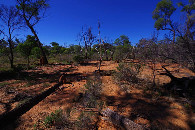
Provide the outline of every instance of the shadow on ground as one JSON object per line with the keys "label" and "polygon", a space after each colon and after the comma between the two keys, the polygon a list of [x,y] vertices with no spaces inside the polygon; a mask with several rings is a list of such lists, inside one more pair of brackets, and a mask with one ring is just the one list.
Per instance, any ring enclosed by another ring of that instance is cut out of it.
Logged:
{"label": "shadow on ground", "polygon": [[145,119],[149,121],[149,125],[151,129],[184,129],[180,127],[174,124],[173,124],[167,120],[169,117],[178,119],[180,117],[178,117],[171,112],[170,113],[170,108],[171,102],[167,101],[166,102],[162,100],[154,101],[151,100],[153,99],[148,99],[148,97],[143,97],[143,95],[139,94],[126,94],[120,97],[108,96],[103,96],[105,99],[108,106],[113,106],[118,109],[116,111],[123,113],[124,111],[129,109],[131,111],[127,113],[129,119],[133,121],[134,121],[139,118]]}

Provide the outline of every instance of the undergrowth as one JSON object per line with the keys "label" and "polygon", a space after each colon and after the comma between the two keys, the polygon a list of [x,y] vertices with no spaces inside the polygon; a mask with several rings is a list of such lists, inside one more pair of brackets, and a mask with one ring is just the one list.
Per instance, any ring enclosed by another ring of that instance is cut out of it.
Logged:
{"label": "undergrowth", "polygon": [[131,83],[135,84],[139,83],[140,79],[138,76],[142,70],[142,65],[140,64],[135,64],[123,63],[119,63],[119,67],[118,65],[117,70],[114,74],[114,78],[117,82],[119,84],[133,84]]}
{"label": "undergrowth", "polygon": [[90,79],[92,80],[88,80],[85,86],[85,90],[86,89],[84,93],[82,104],[85,107],[94,108],[101,107],[101,102],[100,100],[102,88],[101,89],[102,85],[101,80],[96,77],[94,80]]}

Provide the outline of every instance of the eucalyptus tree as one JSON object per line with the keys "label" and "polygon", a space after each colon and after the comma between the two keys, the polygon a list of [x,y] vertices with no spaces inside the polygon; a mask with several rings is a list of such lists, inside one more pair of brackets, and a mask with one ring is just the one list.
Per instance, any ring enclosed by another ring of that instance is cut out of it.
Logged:
{"label": "eucalyptus tree", "polygon": [[176,25],[171,18],[172,15],[176,9],[173,5],[172,1],[170,0],[161,0],[157,5],[154,11],[153,12],[153,16],[152,16],[156,21],[155,20],[155,25],[154,25],[157,30],[168,30],[172,32],[173,34],[173,38],[172,43],[175,43],[176,31],[177,26]]}
{"label": "eucalyptus tree", "polygon": [[[186,17],[185,23],[183,28],[182,26],[182,29],[179,29],[177,30],[179,34],[179,43],[181,47],[181,52],[183,52],[185,59],[189,59],[188,61],[191,65],[194,72],[195,70],[195,0],[188,0],[188,4],[184,4],[181,2],[177,4],[182,7],[181,11],[185,13]],[[188,57],[190,58],[187,58]]]}
{"label": "eucalyptus tree", "polygon": [[129,37],[125,35],[122,35],[114,41],[114,44],[117,45],[115,51],[114,55],[113,55],[115,60],[118,62],[119,62],[123,59],[125,59],[129,58],[131,53],[132,53],[132,48],[130,40],[129,42]]}
{"label": "eucalyptus tree", "polygon": [[[185,28],[184,37],[189,39],[190,40],[194,40],[195,34],[195,0],[188,0],[188,4],[183,4],[182,2],[178,3],[179,8],[181,5],[182,9],[181,11],[185,13],[186,15]],[[180,33],[181,35],[181,32]]]}
{"label": "eucalyptus tree", "polygon": [[17,5],[16,6],[26,25],[31,31],[35,37],[37,42],[37,44],[41,51],[43,60],[45,62],[42,64],[47,64],[48,62],[46,55],[43,48],[42,49],[42,44],[39,39],[38,35],[35,29],[35,25],[44,17],[46,10],[48,7],[49,6],[47,2],[49,0],[15,0],[17,1]]}
{"label": "eucalyptus tree", "polygon": [[25,43],[19,43],[19,45],[17,47],[18,51],[26,58],[27,58],[27,66],[29,69],[30,57],[32,53],[32,49],[37,46],[34,44],[36,41],[35,37],[30,35],[28,35],[26,41],[23,42]]}
{"label": "eucalyptus tree", "polygon": [[129,42],[129,37],[125,35],[122,35],[114,41],[114,44],[118,46],[118,45],[122,45],[123,46],[127,44],[131,44],[130,40]]}
{"label": "eucalyptus tree", "polygon": [[18,11],[15,6],[9,6],[1,5],[0,8],[0,33],[3,34],[4,39],[8,42],[3,42],[6,43],[9,48],[9,53],[8,57],[10,62],[11,68],[14,68],[14,63],[13,65],[14,59],[14,53],[13,55],[14,44],[13,39],[16,37],[14,36],[16,31],[22,28],[22,21]]}

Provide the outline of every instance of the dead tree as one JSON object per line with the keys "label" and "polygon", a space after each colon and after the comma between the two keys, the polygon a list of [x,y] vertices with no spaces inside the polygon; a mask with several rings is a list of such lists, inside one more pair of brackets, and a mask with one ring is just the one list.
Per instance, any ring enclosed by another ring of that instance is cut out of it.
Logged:
{"label": "dead tree", "polygon": [[14,40],[15,36],[13,36],[15,32],[16,31],[20,29],[21,29],[22,25],[22,21],[20,17],[19,18],[19,13],[17,9],[13,6],[8,7],[4,5],[1,5],[0,8],[0,20],[2,23],[2,25],[0,25],[1,26],[4,28],[0,29],[0,33],[4,35],[4,36],[8,42],[9,49],[9,53],[8,57],[10,61],[11,68],[14,68],[13,62],[14,60],[14,56],[13,51],[14,47],[13,38]]}
{"label": "dead tree", "polygon": [[99,52],[100,59],[99,60],[99,69],[98,69],[100,73],[101,62],[102,64],[102,44],[103,40],[101,39],[100,30],[100,22],[98,22],[98,26],[99,34],[98,32],[99,37],[99,41],[98,39],[100,49]]}
{"label": "dead tree", "polygon": [[91,51],[91,47],[95,39],[95,37],[92,32],[92,27],[89,27],[85,26],[83,27],[82,28],[81,33],[79,35],[79,42],[84,43],[85,51],[85,59],[86,59],[90,58],[88,56],[88,51]]}

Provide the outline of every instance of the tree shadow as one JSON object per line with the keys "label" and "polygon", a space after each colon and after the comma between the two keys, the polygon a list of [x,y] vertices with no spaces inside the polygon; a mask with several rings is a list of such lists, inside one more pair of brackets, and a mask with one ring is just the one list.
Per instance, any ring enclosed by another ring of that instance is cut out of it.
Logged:
{"label": "tree shadow", "polygon": [[100,70],[95,70],[94,73],[99,74],[101,76],[112,76],[112,75],[114,72],[114,70],[102,70],[98,71]]}
{"label": "tree shadow", "polygon": [[127,93],[124,95],[119,97],[109,96],[103,96],[106,100],[107,105],[110,106],[114,106],[117,110],[118,112],[122,112],[122,114],[125,110],[130,109],[130,112],[127,113],[129,119],[133,121],[134,121],[139,118],[145,119],[149,121],[150,128],[153,129],[182,129],[181,127],[174,124],[166,120],[170,117],[175,118],[180,118],[170,112],[170,108],[171,102],[162,100],[161,99],[157,101],[151,101],[153,100],[147,97],[143,97],[143,95],[139,94],[133,94]]}
{"label": "tree shadow", "polygon": [[72,69],[68,68],[63,68],[63,69],[56,71],[52,73],[49,73],[49,74],[42,71],[42,69],[33,69],[33,71],[27,72],[29,71],[22,70],[18,71],[16,70],[6,71],[0,72],[0,81],[11,80],[13,79],[18,80],[22,80],[31,82],[34,85],[39,84],[43,82],[48,82],[52,83],[58,81],[61,74],[64,73],[74,71],[73,67]]}
{"label": "tree shadow", "polygon": [[97,63],[80,63],[81,66],[97,66],[99,64]]}

